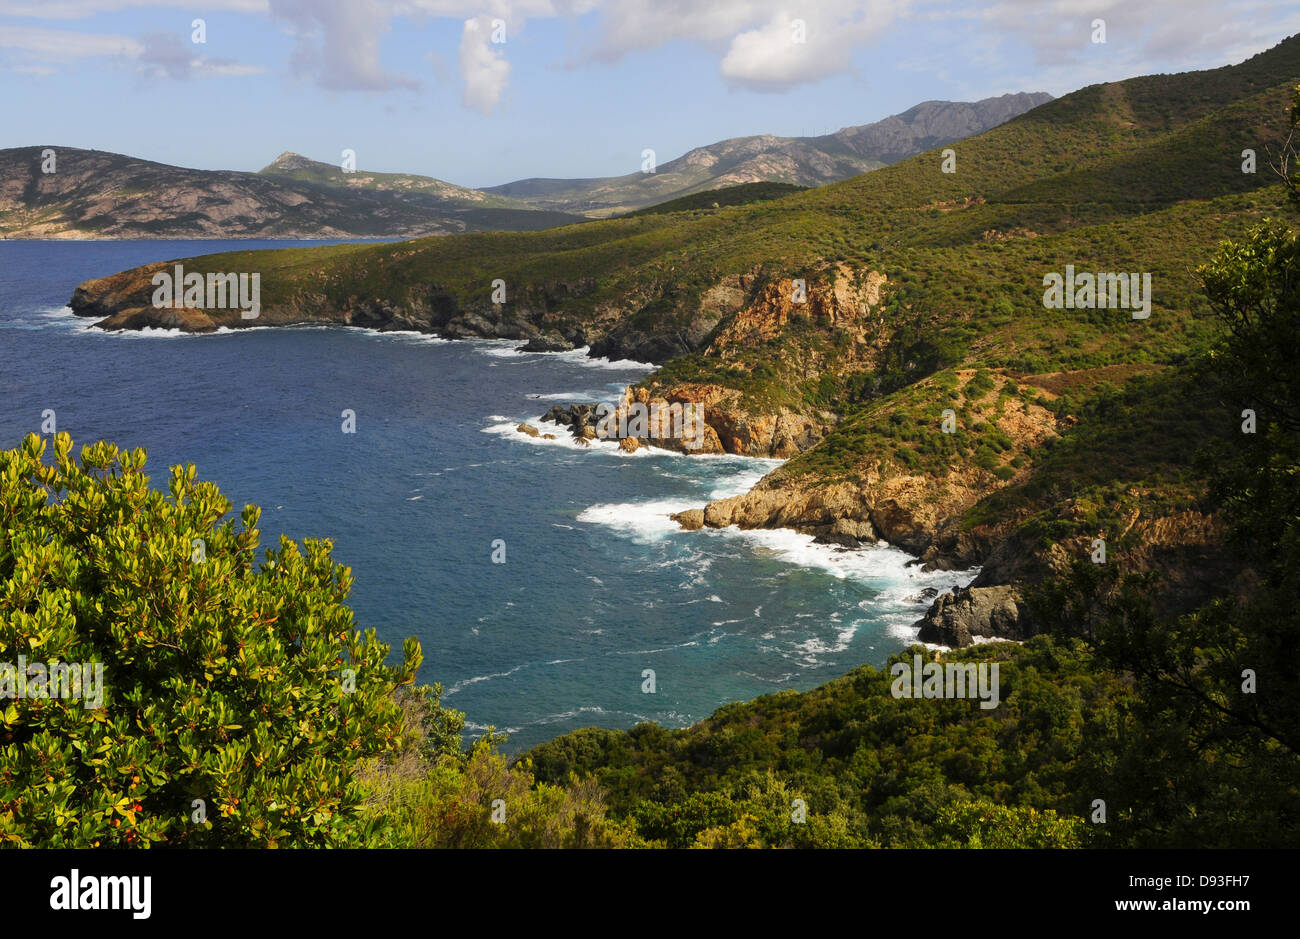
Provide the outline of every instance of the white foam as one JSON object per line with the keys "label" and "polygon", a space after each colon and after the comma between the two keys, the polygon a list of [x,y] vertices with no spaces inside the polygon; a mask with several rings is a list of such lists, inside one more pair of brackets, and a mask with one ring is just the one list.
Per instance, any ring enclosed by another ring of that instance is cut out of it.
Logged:
{"label": "white foam", "polygon": [[[813,536],[787,529],[743,530],[734,526],[722,529],[706,528],[687,533],[669,516],[701,504],[698,499],[682,498],[623,503],[594,504],[578,514],[578,521],[603,525],[642,543],[678,536],[695,538],[702,535],[740,540],[759,553],[795,566],[820,570],[834,577],[859,582],[879,591],[879,595],[859,605],[862,610],[883,619],[892,633],[916,635],[910,628],[933,600],[908,600],[927,587],[934,587],[940,594],[966,584],[978,574],[978,569],[926,572],[909,563],[915,559],[900,549],[883,543],[849,550],[837,546],[816,543]],[[761,617],[761,606],[754,614]]]}
{"label": "white foam", "polygon": [[599,504],[584,509],[577,517],[577,521],[604,525],[641,542],[657,540],[683,531],[679,525],[668,516],[692,507],[696,503],[689,499],[673,499],[648,502]]}
{"label": "white foam", "polygon": [[589,355],[590,347],[585,346],[557,353],[538,353],[552,356],[596,368],[607,369],[652,371],[660,367],[653,363],[649,363],[626,359],[620,360],[611,360],[606,357],[593,357]]}
{"label": "white foam", "polygon": [[522,344],[515,344],[515,341],[503,340],[469,340],[481,353],[492,357],[509,358],[541,353],[522,353]]}
{"label": "white foam", "polygon": [[188,332],[175,328],[146,327],[136,330],[126,330],[104,331],[108,335],[149,339],[175,339],[197,337],[202,334]]}
{"label": "white foam", "polygon": [[588,392],[561,392],[563,393],[543,394],[532,394],[528,395],[529,399],[552,401],[572,401],[576,403],[594,403],[598,400],[598,396],[594,393]]}
{"label": "white foam", "polygon": [[593,357],[589,355],[590,347],[586,346],[559,352],[524,352],[524,346],[528,343],[517,340],[466,340],[484,354],[495,358],[510,359],[531,360],[549,357],[595,369],[630,371],[652,371],[658,368],[656,364],[627,360],[611,360],[606,357]]}
{"label": "white foam", "polygon": [[87,325],[93,322],[93,318],[77,316],[70,306],[65,305],[36,311],[39,318],[60,322],[73,322],[79,325],[83,323]]}
{"label": "white foam", "polygon": [[860,623],[856,622],[848,626],[837,630],[834,640],[829,642],[820,637],[811,637],[797,644],[793,647],[800,653],[800,660],[809,666],[821,664],[817,656],[831,654],[847,651]]}
{"label": "white foam", "polygon": [[740,495],[749,492],[760,480],[783,462],[779,460],[759,460],[755,457],[754,461],[761,465],[752,469],[748,468],[741,470],[731,477],[717,483],[714,489],[709,493],[707,501],[715,501]]}
{"label": "white foam", "polygon": [[526,662],[502,672],[486,674],[465,679],[454,684],[443,692],[444,697],[449,696],[466,687],[479,683],[509,676],[527,668],[559,665],[579,661],[581,659],[557,659],[544,662]]}
{"label": "white foam", "polygon": [[[535,446],[554,446],[569,450],[597,453],[624,458],[673,457],[683,457],[687,455],[651,446],[640,446],[637,450],[629,452],[622,449],[616,440],[588,438],[586,445],[580,443],[573,437],[569,428],[560,424],[527,417],[518,419],[509,418],[502,415],[491,415],[489,419],[497,422],[485,427],[480,431]],[[518,426],[523,423],[529,423],[541,432],[536,437],[519,431]],[[544,434],[551,434],[555,439],[545,439]]]}

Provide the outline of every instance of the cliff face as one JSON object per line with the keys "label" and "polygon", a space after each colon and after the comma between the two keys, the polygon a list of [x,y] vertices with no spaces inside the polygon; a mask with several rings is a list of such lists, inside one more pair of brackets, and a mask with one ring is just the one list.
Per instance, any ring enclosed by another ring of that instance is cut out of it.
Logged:
{"label": "cliff face", "polygon": [[[340,297],[322,282],[322,289],[297,291],[286,297],[263,297],[257,318],[246,318],[239,307],[182,309],[153,304],[155,274],[172,274],[178,262],[185,272],[212,273],[197,259],[153,264],[83,283],[76,288],[68,304],[76,315],[97,318],[96,326],[110,331],[149,328],[178,328],[187,332],[210,332],[222,327],[232,329],[256,326],[311,325],[345,325],[388,331],[432,332],[449,338],[530,340],[543,351],[557,351],[587,344],[604,335],[610,321],[617,322],[617,314],[581,321],[556,313],[564,303],[593,289],[591,280],[545,282],[527,289],[509,305],[492,303],[487,297],[463,305],[453,293],[434,284],[415,285],[400,301],[355,295]],[[607,342],[614,354],[645,350],[639,344],[625,350]]]}
{"label": "cliff face", "polygon": [[[1094,536],[1074,537],[1048,544],[1018,532],[1015,518],[990,526],[963,527],[962,515],[991,490],[976,474],[955,474],[948,480],[901,476],[877,477],[864,486],[848,483],[806,485],[780,478],[780,470],[746,493],[672,516],[684,528],[789,528],[815,536],[817,541],[851,548],[884,541],[913,553],[926,569],[981,568],[969,585],[936,598],[923,617],[915,623],[920,640],[958,648],[989,638],[1024,640],[1043,628],[1027,601],[1028,593],[1094,553]],[[1215,596],[1248,583],[1250,578],[1222,548],[1222,528],[1217,516],[1182,512],[1135,522],[1119,548],[1111,552],[1106,563],[1122,564],[1127,573],[1160,572],[1161,578],[1148,594],[1158,615],[1175,616],[1195,609]]]}
{"label": "cliff face", "polygon": [[[884,541],[910,552],[925,569],[980,569],[968,586],[937,598],[916,625],[921,641],[964,647],[982,638],[1025,639],[1042,629],[1027,597],[1048,579],[1063,575],[1078,561],[1096,558],[1096,539],[1105,540],[1109,554],[1102,563],[1121,564],[1127,574],[1160,573],[1148,594],[1159,616],[1189,612],[1232,586],[1244,574],[1223,547],[1219,519],[1199,511],[1164,508],[1156,492],[1133,490],[1126,494],[1139,507],[1109,526],[1090,521],[1094,508],[1037,480],[1033,456],[1076,425],[1072,416],[1059,417],[1036,401],[1056,397],[1043,389],[1030,401],[1008,396],[1009,379],[995,374],[990,391],[973,391],[974,370],[958,370],[961,389],[951,401],[967,426],[989,428],[1009,444],[994,467],[961,459],[941,471],[909,472],[892,458],[867,456],[847,479],[822,472],[805,472],[800,459],[769,474],[752,491],[673,516],[683,528],[790,528],[815,536],[818,541],[852,547]],[[1017,495],[1003,500],[994,514],[980,510],[1002,495],[1038,493],[1032,500]],[[1044,524],[1067,533],[1055,538],[1043,537]]]}
{"label": "cliff face", "polygon": [[[240,309],[155,307],[153,276],[173,272],[178,262],[186,273],[212,273],[219,261],[190,259],[149,265],[82,283],[68,303],[76,315],[98,318],[96,326],[106,329],[177,328],[191,332],[270,325],[326,324],[435,333],[447,337],[528,340],[528,351],[558,351],[590,345],[592,355],[659,363],[703,348],[706,355],[725,360],[780,333],[795,318],[840,328],[855,345],[866,335],[861,325],[872,304],[878,304],[885,279],[872,271],[860,287],[851,286],[847,267],[829,284],[809,283],[806,302],[793,302],[794,283],[788,279],[766,285],[757,297],[746,303],[757,288],[755,274],[724,276],[681,311],[669,328],[660,321],[647,323],[640,313],[661,299],[663,286],[653,282],[620,298],[619,302],[602,301],[580,315],[568,311],[573,301],[589,296],[598,286],[592,277],[527,284],[505,303],[494,303],[487,292],[465,302],[452,290],[429,282],[412,285],[396,297],[383,298],[335,292],[323,267],[317,289],[297,290],[285,296],[268,289],[256,319],[245,318]],[[730,403],[742,397],[732,388],[684,385],[652,390],[649,398],[699,402],[710,408],[718,440],[704,451],[789,456],[818,439],[828,420],[792,411],[767,415],[737,411]]]}
{"label": "cliff face", "polygon": [[[943,474],[909,472],[890,461],[867,458],[851,481],[829,479],[823,474],[798,474],[784,467],[768,475],[749,493],[714,502],[677,518],[686,527],[790,528],[844,542],[849,535],[867,543],[882,539],[916,555],[933,568],[971,567],[980,562],[998,533],[990,527],[960,528],[962,515],[982,498],[1010,484],[1016,477],[1004,479],[981,467],[954,468]],[[989,422],[1010,435],[1014,447],[1005,454],[1007,465],[1057,433],[1055,418],[1044,408],[1017,400],[1008,402],[991,395],[982,403],[972,403],[968,420]],[[967,370],[959,373],[969,385],[975,371]]]}
{"label": "cliff face", "polygon": [[[810,329],[842,351],[799,364],[804,376],[832,371],[842,375],[868,370],[877,360],[879,333],[875,314],[885,297],[887,278],[881,273],[840,264],[828,267],[807,278],[780,278],[759,284],[754,274],[726,279],[706,293],[703,308],[715,311],[700,324],[719,323],[698,351],[700,361],[708,368],[740,373],[742,387],[770,362],[772,349],[794,328]],[[740,387],[707,381],[685,380],[657,374],[627,390],[619,409],[632,405],[692,405],[702,409],[706,429],[703,444],[694,451],[787,459],[816,445],[840,418],[834,410],[808,400],[773,400]],[[683,451],[692,449],[679,441],[665,440],[655,445]]]}
{"label": "cliff face", "polygon": [[[1027,600],[1028,593],[1051,578],[1065,575],[1075,561],[1095,555],[1093,537],[1077,537],[1049,545],[1012,534],[990,543],[987,562],[971,583],[953,593],[939,596],[918,622],[919,640],[957,647],[969,645],[984,637],[1022,640],[1039,632],[1042,626]],[[1123,564],[1126,573],[1161,573],[1148,595],[1158,616],[1170,617],[1190,612],[1217,595],[1244,587],[1250,578],[1222,548],[1223,528],[1217,516],[1188,511],[1135,522],[1124,534],[1121,550],[1109,552],[1104,563]],[[1101,608],[1109,595],[1096,596],[1095,608]],[[1061,514],[1068,515],[1073,507],[1067,505]]]}

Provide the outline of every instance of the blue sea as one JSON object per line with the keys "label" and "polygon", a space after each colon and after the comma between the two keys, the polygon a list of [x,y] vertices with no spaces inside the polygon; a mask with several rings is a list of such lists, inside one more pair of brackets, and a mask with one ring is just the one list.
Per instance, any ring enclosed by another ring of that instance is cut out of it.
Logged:
{"label": "blue sea", "polygon": [[[455,342],[414,334],[383,334],[348,328],[257,328],[200,337],[165,331],[106,335],[64,305],[79,282],[145,263],[226,250],[301,246],[325,242],[6,242],[0,244],[0,447],[11,448],[39,427],[47,408],[78,445],[98,439],[147,450],[156,483],[164,486],[166,466],[191,461],[235,503],[261,505],[263,539],[329,537],[357,580],[351,602],[358,621],[398,648],[406,636],[418,636],[426,656],[420,680],[443,683],[446,704],[466,713],[471,731],[504,730],[514,752],[582,726],[626,728],[644,720],[685,727],[724,704],[788,688],[808,689],[864,663],[878,664],[916,638],[911,626],[928,604],[917,596],[925,586],[945,590],[969,579],[970,573],[922,573],[890,546],[843,552],[793,532],[679,531],[667,514],[747,490],[778,461],[580,448],[564,437],[548,442],[516,433],[520,420],[536,421],[554,402],[611,401],[652,369],[645,364],[591,359],[582,352],[522,354],[515,342]],[[344,409],[355,411],[356,434],[342,433]],[[496,540],[505,542],[505,564],[491,561]],[[655,671],[655,693],[644,692],[646,668]]]}

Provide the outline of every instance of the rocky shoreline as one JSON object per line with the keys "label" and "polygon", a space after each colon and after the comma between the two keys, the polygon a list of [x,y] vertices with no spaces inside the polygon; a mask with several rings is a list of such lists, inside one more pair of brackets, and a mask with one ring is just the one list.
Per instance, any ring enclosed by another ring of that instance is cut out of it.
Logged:
{"label": "rocky shoreline", "polygon": [[495,339],[523,341],[527,352],[556,352],[588,347],[590,356],[659,364],[699,348],[722,317],[738,309],[744,298],[736,277],[734,288],[711,292],[684,328],[662,333],[632,324],[634,308],[606,305],[581,318],[564,312],[560,308],[595,291],[595,281],[550,282],[524,288],[507,303],[492,303],[489,297],[463,302],[451,291],[434,284],[414,284],[400,301],[374,297],[333,297],[327,290],[299,292],[290,297],[262,302],[257,318],[245,318],[239,308],[155,306],[153,275],[170,272],[178,262],[189,272],[210,273],[199,258],[150,264],[79,284],[68,303],[74,315],[95,319],[94,327],[110,331],[161,328],[201,334],[226,329],[272,326],[335,325],[390,331],[419,332],[450,339]]}
{"label": "rocky shoreline", "polygon": [[[881,364],[885,341],[877,323],[887,284],[883,275],[834,264],[806,283],[806,299],[795,301],[796,283],[788,279],[760,283],[751,275],[725,277],[705,293],[685,328],[654,331],[625,307],[600,307],[580,319],[561,308],[596,289],[591,281],[555,282],[524,290],[509,304],[458,301],[449,291],[430,284],[410,288],[403,301],[303,293],[263,305],[257,319],[243,319],[239,310],[154,308],[151,277],[175,263],[164,262],[86,282],[77,288],[69,305],[104,330],[174,328],[197,333],[248,326],[343,325],[387,331],[417,331],[455,339],[503,339],[523,341],[522,352],[557,352],[587,346],[590,355],[659,363],[696,351],[703,362],[752,369],[756,352],[796,323],[843,339],[844,357],[833,365],[847,374],[869,374]],[[1024,639],[1040,629],[1025,598],[1032,587],[1088,554],[1090,538],[1080,534],[1048,544],[1018,532],[1027,515],[1001,512],[991,523],[971,523],[966,516],[981,500],[1027,476],[1013,456],[1029,454],[1070,425],[1043,406],[1043,398],[1002,393],[1012,379],[996,374],[987,389],[964,401],[964,420],[1000,427],[1010,448],[1001,458],[1002,477],[964,461],[942,473],[909,470],[880,458],[859,465],[852,481],[818,472],[800,474],[784,466],[763,478],[750,492],[674,515],[682,528],[790,528],[847,550],[884,541],[909,553],[927,570],[980,570],[969,585],[935,599],[917,625],[921,640],[956,647],[984,638]],[[614,439],[625,452],[652,445],[679,452],[790,459],[813,449],[838,426],[839,415],[809,406],[755,402],[736,388],[706,380],[665,380],[659,372],[626,389],[615,409],[661,406],[696,407],[704,419],[697,435],[662,438],[626,435]],[[1129,568],[1169,570],[1172,584],[1156,599],[1165,612],[1189,609],[1233,580],[1232,564],[1223,558],[1215,520],[1192,512],[1173,517],[1131,520],[1142,548],[1125,560]],[[542,417],[584,444],[598,438],[596,405],[572,404],[554,406]],[[956,393],[963,396],[976,371],[959,369]],[[1074,510],[1068,498],[1050,511],[1067,516]],[[554,436],[525,423],[518,431],[534,436]]]}
{"label": "rocky shoreline", "polygon": [[[941,538],[939,533],[949,527],[942,522],[933,527],[891,498],[874,505],[864,491],[848,484],[807,488],[769,483],[780,475],[771,473],[749,492],[670,516],[687,532],[707,528],[786,528],[813,536],[815,542],[851,550],[888,542],[913,555],[916,563],[928,570],[975,570],[987,545],[972,539]],[[950,646],[966,646],[980,637],[1022,639],[1033,633],[1032,619],[1020,603],[1018,589],[1009,585],[991,587],[971,585],[952,593],[936,596],[924,617],[916,623],[921,641]],[[553,405],[539,420],[566,429],[574,440],[586,445],[599,438],[597,405],[577,403]],[[675,452],[688,452],[675,440],[624,437],[614,438],[626,453],[646,447],[657,447]],[[554,434],[543,434],[536,426],[524,423],[518,427],[520,433],[554,439]],[[632,389],[627,389],[621,407],[636,399]],[[709,441],[716,446],[718,439],[714,432]]]}
{"label": "rocky shoreline", "polygon": [[[987,639],[1025,640],[1043,628],[1027,600],[1029,592],[1047,579],[1064,574],[1074,559],[1088,556],[1092,539],[1081,535],[1050,544],[1023,534],[1014,518],[1000,519],[996,524],[963,526],[962,516],[987,490],[955,470],[943,479],[921,476],[877,475],[859,485],[794,476],[781,467],[764,477],[751,491],[674,514],[670,517],[688,532],[706,528],[789,529],[813,536],[816,542],[851,550],[885,542],[906,552],[925,570],[972,570],[971,583],[934,598],[923,616],[914,623],[920,641],[959,648]],[[1162,570],[1169,581],[1152,594],[1158,610],[1173,615],[1195,608],[1241,575],[1222,550],[1222,528],[1216,517],[1189,510],[1165,517],[1131,519],[1129,529],[1136,535],[1124,561],[1129,570]],[[554,405],[540,420],[566,429],[575,440],[587,442],[598,438],[595,404]],[[617,442],[627,452],[650,446],[686,453],[677,441],[624,437]],[[628,389],[619,407],[637,399],[633,389]],[[1062,513],[1078,512],[1067,500]],[[520,426],[522,431],[536,436],[537,428]]]}

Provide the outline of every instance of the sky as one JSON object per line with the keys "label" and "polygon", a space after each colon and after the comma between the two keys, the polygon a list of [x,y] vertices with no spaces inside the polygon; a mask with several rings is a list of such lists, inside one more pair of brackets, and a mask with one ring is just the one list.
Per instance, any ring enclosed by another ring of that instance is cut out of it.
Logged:
{"label": "sky", "polygon": [[1000,0],[988,3],[944,3],[919,0],[215,0],[0,0],[0,148],[42,146],[100,149],[198,169],[258,170],[287,150],[335,164],[352,149],[358,170],[419,173],[478,188],[533,176],[584,177],[638,172],[647,148],[659,164],[720,139],[753,134],[812,135],[877,120],[928,99],[970,101],[1016,91],[1045,91],[1058,96],[1095,82],[1234,64],[1300,31],[1300,4],[1290,0]]}

